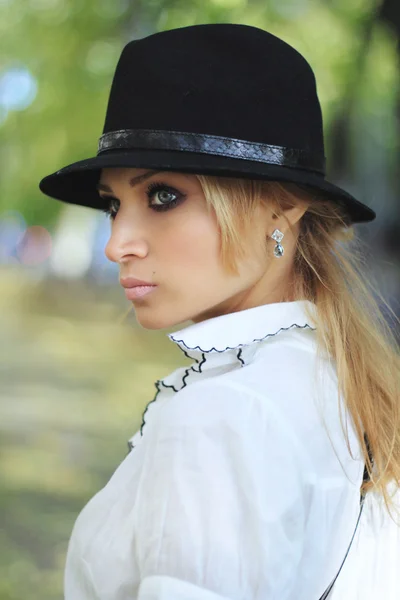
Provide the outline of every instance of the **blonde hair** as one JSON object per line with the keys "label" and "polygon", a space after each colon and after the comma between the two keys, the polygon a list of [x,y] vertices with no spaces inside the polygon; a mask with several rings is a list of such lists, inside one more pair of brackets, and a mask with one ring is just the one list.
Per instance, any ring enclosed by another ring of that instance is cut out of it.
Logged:
{"label": "blonde hair", "polygon": [[[302,185],[275,181],[262,181],[212,176],[196,175],[202,187],[210,214],[215,214],[220,234],[220,248],[222,264],[228,273],[238,275],[237,262],[247,254],[250,236],[255,237],[254,227],[256,210],[262,205],[270,207],[277,216],[282,216],[282,210],[303,201],[309,206],[300,221],[293,262],[293,283],[281,300],[308,299],[316,305],[317,312],[316,331],[318,354],[327,351],[335,362],[338,381],[338,397],[342,396],[353,421],[370,479],[361,486],[361,493],[373,491],[381,495],[390,514],[389,505],[395,507],[387,488],[393,482],[398,490],[400,485],[400,357],[396,339],[374,297],[374,293],[395,317],[399,321],[374,284],[370,269],[366,262],[367,252],[350,222],[345,206]],[[266,269],[270,260],[276,260],[271,254],[271,246],[266,244],[265,233],[260,230],[259,243],[265,250]],[[350,454],[354,459],[346,432],[345,437]],[[289,221],[285,219],[289,229],[293,230]]]}
{"label": "blonde hair", "polygon": [[[388,486],[394,482],[396,487],[400,487],[400,357],[396,339],[374,297],[374,292],[393,315],[399,321],[374,284],[367,261],[367,251],[351,225],[345,206],[304,186],[286,182],[250,180],[200,175],[196,175],[202,187],[210,211],[215,211],[221,237],[221,260],[227,272],[238,275],[237,262],[246,255],[250,235],[254,236],[254,214],[261,203],[268,206],[278,216],[282,216],[282,209],[292,207],[300,201],[309,205],[300,222],[293,262],[293,284],[283,301],[293,298],[311,300],[317,307],[316,336],[319,356],[326,350],[336,363],[338,382],[338,395],[342,395],[355,426],[355,430],[362,449],[370,481],[363,482],[361,492],[366,493],[373,490],[382,495],[389,513],[389,505],[395,506],[388,493]],[[265,232],[259,243],[264,244],[266,267],[269,260],[276,260],[265,241]],[[348,436],[345,432],[347,446],[352,457]],[[289,228],[293,230],[289,221],[285,219]],[[374,458],[371,463],[369,450]]]}

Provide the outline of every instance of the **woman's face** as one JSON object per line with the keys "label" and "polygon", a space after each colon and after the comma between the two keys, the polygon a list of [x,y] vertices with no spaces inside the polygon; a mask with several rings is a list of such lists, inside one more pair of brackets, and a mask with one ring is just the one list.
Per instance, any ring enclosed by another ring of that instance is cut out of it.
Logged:
{"label": "woman's face", "polygon": [[[100,195],[110,200],[111,222],[111,235],[104,251],[108,259],[120,265],[120,278],[133,277],[158,285],[149,294],[131,301],[134,305],[137,320],[145,329],[163,329],[190,320],[195,322],[265,303],[266,293],[265,268],[265,258],[250,251],[249,258],[239,264],[239,276],[228,274],[224,271],[220,259],[220,238],[214,210],[209,215],[201,185],[194,175],[172,172],[162,172],[131,168],[107,168],[102,170],[99,185]],[[147,173],[151,176],[132,185],[129,180]],[[113,191],[104,191],[100,186],[106,186]],[[271,222],[272,232],[276,224]]]}

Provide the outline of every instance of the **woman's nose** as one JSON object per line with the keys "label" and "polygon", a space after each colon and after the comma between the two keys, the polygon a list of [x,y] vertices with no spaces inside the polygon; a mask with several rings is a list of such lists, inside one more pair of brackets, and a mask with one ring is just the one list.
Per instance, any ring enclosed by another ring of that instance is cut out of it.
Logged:
{"label": "woman's nose", "polygon": [[138,232],[134,232],[133,228],[126,230],[122,228],[115,228],[111,234],[109,239],[105,247],[105,255],[110,262],[121,263],[127,260],[131,257],[137,256],[142,258],[148,254],[148,244],[143,235]]}

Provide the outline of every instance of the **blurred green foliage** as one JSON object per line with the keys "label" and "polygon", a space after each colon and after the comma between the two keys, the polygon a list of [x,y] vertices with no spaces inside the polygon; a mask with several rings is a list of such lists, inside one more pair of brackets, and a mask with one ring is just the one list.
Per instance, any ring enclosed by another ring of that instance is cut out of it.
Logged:
{"label": "blurred green foliage", "polygon": [[128,451],[127,440],[141,427],[143,410],[156,394],[155,382],[181,366],[192,362],[167,338],[165,331],[147,331],[140,328],[132,317],[121,324],[116,324],[124,313],[117,289],[99,291],[82,282],[24,283],[19,274],[3,271],[0,275],[0,327],[2,343],[0,347],[0,479],[2,483],[0,498],[0,600],[52,600],[62,597],[63,571],[68,540],[76,517],[88,500],[105,485]]}

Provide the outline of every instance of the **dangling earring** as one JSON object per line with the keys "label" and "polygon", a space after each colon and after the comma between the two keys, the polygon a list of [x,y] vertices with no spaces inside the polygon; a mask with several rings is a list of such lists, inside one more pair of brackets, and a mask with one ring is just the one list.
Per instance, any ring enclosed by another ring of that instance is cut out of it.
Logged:
{"label": "dangling earring", "polygon": [[274,248],[274,254],[276,258],[282,257],[284,253],[284,249],[282,245],[280,243],[284,236],[284,235],[279,229],[275,229],[271,237],[273,239],[277,242]]}

